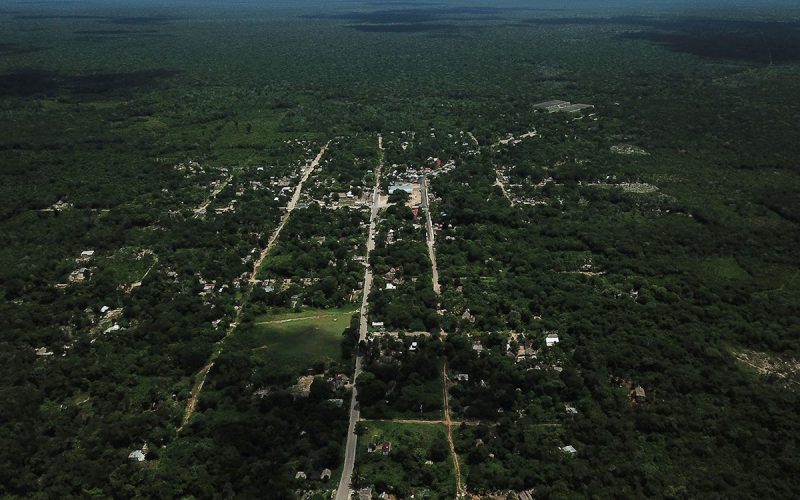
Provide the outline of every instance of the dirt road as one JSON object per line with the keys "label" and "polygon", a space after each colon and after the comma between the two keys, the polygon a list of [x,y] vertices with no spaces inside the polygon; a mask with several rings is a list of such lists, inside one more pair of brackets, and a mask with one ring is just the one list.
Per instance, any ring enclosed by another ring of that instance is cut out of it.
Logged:
{"label": "dirt road", "polygon": [[447,374],[447,361],[445,360],[443,364],[443,372],[442,370],[444,417],[444,422],[447,427],[447,437],[453,461],[456,481],[457,493],[457,498],[467,497],[467,492],[462,482],[459,458],[455,448],[452,436],[452,430],[453,422],[450,416],[448,386],[449,380]]}
{"label": "dirt road", "polygon": [[496,178],[495,185],[500,187],[504,197],[505,197],[513,208],[514,203],[501,179],[499,171],[495,167]]}
{"label": "dirt road", "polygon": [[193,210],[195,219],[196,218],[206,213],[208,205],[214,201],[216,197],[228,184],[233,178],[233,172],[220,184],[210,193],[206,200]]}
{"label": "dirt road", "polygon": [[296,186],[292,196],[287,205],[286,210],[278,226],[271,236],[266,247],[261,252],[255,264],[249,280],[251,284],[255,283],[257,274],[264,260],[275,245],[282,230],[296,206],[300,198],[304,184],[307,180],[313,171],[318,165],[327,149],[330,143],[330,141],[323,146],[318,154],[304,169],[300,180]]}
{"label": "dirt road", "polygon": [[257,274],[264,260],[276,242],[283,228],[296,205],[302,191],[303,185],[319,162],[329,146],[330,141],[321,147],[318,155],[308,163],[304,170],[301,178],[297,185],[280,223],[271,236],[266,247],[262,251],[251,272],[247,290],[242,295],[233,320],[226,331],[225,335],[217,342],[207,365],[197,374],[194,385],[187,403],[182,424],[177,430],[178,434],[189,421],[195,411],[198,399],[208,375],[222,351],[226,340],[231,336],[240,323],[242,313],[253,289]]}

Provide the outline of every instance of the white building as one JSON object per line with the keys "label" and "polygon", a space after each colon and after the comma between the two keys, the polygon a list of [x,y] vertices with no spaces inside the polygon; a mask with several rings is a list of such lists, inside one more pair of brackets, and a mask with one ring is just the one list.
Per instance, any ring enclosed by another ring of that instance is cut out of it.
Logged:
{"label": "white building", "polygon": [[390,185],[389,190],[389,194],[391,194],[399,190],[404,191],[410,195],[411,195],[413,191],[413,187],[411,184],[407,184],[403,183],[405,184],[394,184]]}
{"label": "white building", "polygon": [[547,347],[551,347],[558,343],[559,343],[559,338],[557,334],[548,334],[545,339]]}

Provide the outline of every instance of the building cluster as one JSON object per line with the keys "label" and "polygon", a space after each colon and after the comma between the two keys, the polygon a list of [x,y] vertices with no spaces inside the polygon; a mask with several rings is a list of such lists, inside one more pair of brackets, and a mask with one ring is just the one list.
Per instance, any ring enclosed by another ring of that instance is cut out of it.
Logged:
{"label": "building cluster", "polygon": [[449,172],[456,168],[455,160],[449,160],[445,161],[437,157],[429,157],[424,161],[425,165],[420,167],[412,166],[408,166],[401,172],[398,164],[391,165],[393,169],[392,174],[393,178],[399,183],[418,183],[422,181],[423,177],[435,177]]}
{"label": "building cluster", "polygon": [[336,209],[341,207],[362,208],[370,206],[372,199],[372,192],[368,190],[364,190],[359,194],[354,194],[352,188],[346,192],[331,192],[324,201],[323,207]]}
{"label": "building cluster", "polygon": [[[329,481],[332,475],[332,469],[326,468],[319,472],[316,476],[316,478],[323,482]],[[295,475],[295,480],[307,480],[310,476],[304,471],[298,471]],[[313,473],[311,477],[314,477]]]}
{"label": "building cluster", "polygon": [[[94,268],[88,264],[93,260],[95,252],[94,250],[85,250],[80,253],[79,257],[74,260],[80,267],[70,272],[68,279],[69,283],[82,283],[86,281],[90,278]],[[59,283],[55,285],[55,288],[63,290],[68,287],[68,283]]]}
{"label": "building cluster", "polygon": [[538,136],[537,130],[533,129],[523,134],[521,134],[518,138],[511,134],[509,134],[506,138],[498,140],[493,146],[494,147],[509,145],[513,146],[521,143],[524,139]]}
{"label": "building cluster", "polygon": [[176,171],[194,175],[199,174],[205,173],[205,171],[198,162],[191,160],[187,160],[187,161],[179,163],[173,166]]}
{"label": "building cluster", "polygon": [[611,152],[622,155],[650,155],[645,149],[634,145],[628,144],[619,144],[617,145],[612,145],[610,148]]}
{"label": "building cluster", "polygon": [[391,442],[387,441],[380,442],[382,443],[377,443],[373,442],[369,443],[367,449],[368,453],[379,453],[385,456],[389,455],[392,447]]}
{"label": "building cluster", "polygon": [[[526,187],[522,184],[512,184],[510,173],[516,168],[516,164],[511,166],[500,166],[496,168],[497,183],[505,192],[512,204],[517,204],[533,206],[547,205],[548,201],[542,197],[527,196],[518,194],[520,189]],[[557,184],[551,176],[532,186],[540,189],[548,184]],[[516,188],[517,193],[512,192],[512,188]]]}
{"label": "building cluster", "polygon": [[385,288],[389,290],[394,289],[399,285],[403,284],[404,280],[398,275],[399,271],[396,267],[391,267],[387,272],[382,275],[382,277],[387,283]]}

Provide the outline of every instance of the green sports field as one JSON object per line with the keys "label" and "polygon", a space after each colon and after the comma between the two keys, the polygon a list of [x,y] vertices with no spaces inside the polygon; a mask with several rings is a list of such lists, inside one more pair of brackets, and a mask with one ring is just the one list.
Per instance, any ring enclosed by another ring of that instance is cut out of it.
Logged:
{"label": "green sports field", "polygon": [[349,324],[350,318],[355,311],[351,308],[345,309],[310,309],[297,313],[289,313],[263,316],[256,319],[252,326],[242,328],[233,338],[232,349],[250,352],[253,357],[273,367],[282,374],[295,374],[311,367],[316,363],[337,361],[341,359],[341,336]]}

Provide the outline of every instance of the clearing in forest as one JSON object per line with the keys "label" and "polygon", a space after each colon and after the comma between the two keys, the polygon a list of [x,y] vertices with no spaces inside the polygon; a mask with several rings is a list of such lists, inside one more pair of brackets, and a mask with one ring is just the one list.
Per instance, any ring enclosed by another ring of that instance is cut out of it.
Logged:
{"label": "clearing in forest", "polygon": [[296,313],[263,316],[256,319],[252,325],[243,325],[231,341],[230,349],[242,352],[249,351],[254,357],[272,367],[280,374],[297,374],[319,362],[341,361],[341,344],[343,331],[349,326],[351,316],[355,311],[352,307],[342,309],[311,309]]}
{"label": "clearing in forest", "polygon": [[394,490],[408,497],[413,489],[419,498],[454,498],[456,494],[456,484],[453,465],[447,440],[447,433],[445,425],[426,425],[381,421],[363,421],[364,432],[359,439],[357,459],[358,475],[364,485],[373,485],[376,491]]}

